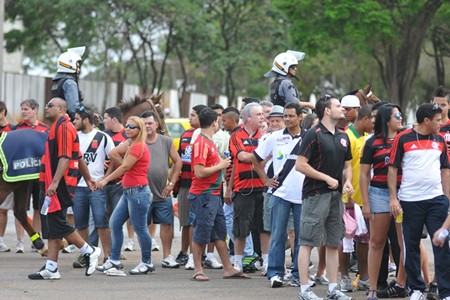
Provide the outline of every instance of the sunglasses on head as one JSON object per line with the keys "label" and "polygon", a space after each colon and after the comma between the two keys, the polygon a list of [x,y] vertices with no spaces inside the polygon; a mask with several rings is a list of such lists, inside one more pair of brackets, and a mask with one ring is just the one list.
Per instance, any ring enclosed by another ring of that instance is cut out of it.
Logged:
{"label": "sunglasses on head", "polygon": [[400,119],[402,118],[402,113],[398,112],[399,113],[395,113],[395,114],[391,116],[391,118]]}
{"label": "sunglasses on head", "polygon": [[434,103],[433,108],[432,106],[432,110],[438,110],[439,108],[439,107],[438,103]]}
{"label": "sunglasses on head", "polygon": [[138,126],[133,124],[127,124],[125,127],[125,128],[130,129],[134,129],[138,128]]}

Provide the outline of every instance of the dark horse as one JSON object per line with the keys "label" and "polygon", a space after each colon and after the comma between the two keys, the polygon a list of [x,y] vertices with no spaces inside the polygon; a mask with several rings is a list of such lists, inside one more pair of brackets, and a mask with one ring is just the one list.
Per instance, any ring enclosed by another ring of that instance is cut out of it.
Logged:
{"label": "dark horse", "polygon": [[[46,136],[44,133],[37,132],[33,130],[19,130],[5,134],[3,133],[0,138],[2,149],[0,163],[0,204],[4,202],[9,194],[13,192],[14,204],[13,210],[14,215],[27,232],[35,248],[38,249],[41,255],[46,255],[46,249],[45,244],[39,234],[35,232],[27,215],[28,205],[32,186],[31,185],[35,177],[24,175],[18,179],[13,179],[13,177],[9,177],[7,171],[15,168],[25,170],[30,166],[34,169],[33,173],[38,172],[40,163],[40,159],[43,155]],[[15,163],[10,163],[7,157],[15,157],[19,149],[26,149],[33,153],[32,157],[21,159],[11,160]],[[9,153],[3,152],[9,143],[11,144]],[[7,165],[3,165],[5,161],[8,161]]]}
{"label": "dark horse", "polygon": [[125,126],[127,119],[131,116],[140,116],[141,113],[147,110],[150,110],[156,113],[156,117],[159,124],[158,133],[165,135],[168,135],[168,131],[164,119],[164,113],[161,107],[160,103],[163,94],[162,93],[157,96],[149,95],[139,96],[137,95],[133,98],[128,99],[121,102],[118,106],[122,110],[123,114],[123,123]]}

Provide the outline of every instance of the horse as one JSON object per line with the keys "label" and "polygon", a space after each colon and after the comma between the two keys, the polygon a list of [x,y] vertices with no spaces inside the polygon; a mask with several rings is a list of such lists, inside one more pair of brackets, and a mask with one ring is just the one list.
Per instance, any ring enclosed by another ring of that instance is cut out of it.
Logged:
{"label": "horse", "polygon": [[168,130],[166,124],[164,120],[164,113],[161,107],[160,103],[163,94],[162,93],[156,96],[150,95],[136,96],[126,100],[122,100],[118,105],[123,113],[123,125],[125,125],[127,120],[130,116],[140,116],[141,113],[147,110],[150,110],[156,113],[157,122],[159,123],[159,127],[157,130],[158,133],[164,135],[168,135]]}
{"label": "horse", "polygon": [[378,102],[381,101],[372,91],[372,83],[369,82],[363,89],[359,89],[352,92],[349,94],[355,94],[353,95],[357,96],[360,101],[360,105],[363,106],[366,104],[373,104]]}
{"label": "horse", "polygon": [[[13,192],[14,201],[14,205],[13,209],[15,218],[19,221],[29,236],[34,246],[42,256],[46,256],[46,246],[39,234],[35,232],[29,219],[27,213],[32,186],[32,182],[37,179],[36,171],[39,172],[40,159],[44,152],[44,147],[47,134],[31,130],[18,130],[7,133],[2,133],[0,140],[1,149],[0,170],[0,205],[4,202],[9,194]],[[18,159],[16,155],[19,149],[25,149],[30,156],[26,158]],[[4,150],[9,142],[11,150],[8,153]],[[17,172],[16,177],[10,176],[10,172]],[[33,174],[29,175],[27,171],[31,169]]]}

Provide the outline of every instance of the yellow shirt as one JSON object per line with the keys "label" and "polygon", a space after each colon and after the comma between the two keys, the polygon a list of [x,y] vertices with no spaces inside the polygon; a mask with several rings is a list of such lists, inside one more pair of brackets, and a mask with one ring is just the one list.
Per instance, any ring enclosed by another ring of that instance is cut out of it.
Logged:
{"label": "yellow shirt", "polygon": [[359,176],[360,178],[360,161],[362,154],[365,142],[367,138],[368,134],[364,133],[361,137],[355,129],[354,129],[353,125],[350,125],[346,132],[349,138],[351,146],[352,159],[350,162],[352,167],[353,175],[352,180],[352,184],[354,191],[352,198],[359,206],[362,206],[362,197],[360,191]]}

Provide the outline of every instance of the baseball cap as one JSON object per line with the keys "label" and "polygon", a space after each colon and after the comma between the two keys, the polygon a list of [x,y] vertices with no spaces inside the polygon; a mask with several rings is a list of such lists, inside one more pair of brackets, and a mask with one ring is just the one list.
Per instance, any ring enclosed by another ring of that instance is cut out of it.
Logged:
{"label": "baseball cap", "polygon": [[357,96],[353,95],[345,95],[341,100],[341,106],[344,107],[352,107],[350,108],[357,107],[361,107],[360,102]]}
{"label": "baseball cap", "polygon": [[271,112],[269,113],[268,118],[273,117],[283,117],[284,115],[284,108],[282,106],[278,105],[274,105],[272,108]]}

